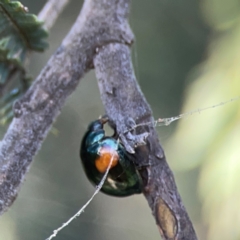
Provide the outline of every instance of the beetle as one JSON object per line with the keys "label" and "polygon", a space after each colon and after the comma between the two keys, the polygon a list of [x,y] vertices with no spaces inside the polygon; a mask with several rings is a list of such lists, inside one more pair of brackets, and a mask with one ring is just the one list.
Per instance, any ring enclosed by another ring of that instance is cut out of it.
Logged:
{"label": "beetle", "polygon": [[84,170],[88,178],[93,185],[98,185],[103,177],[110,163],[111,163],[110,169],[105,181],[101,189],[102,192],[109,195],[119,197],[123,197],[142,193],[143,185],[142,180],[137,169],[134,164],[131,158],[131,154],[127,152],[122,144],[117,138],[116,130],[113,136],[105,136],[104,124],[108,122],[108,117],[101,117],[101,118],[92,122],[88,127],[88,129],[83,138],[80,149],[80,156]]}

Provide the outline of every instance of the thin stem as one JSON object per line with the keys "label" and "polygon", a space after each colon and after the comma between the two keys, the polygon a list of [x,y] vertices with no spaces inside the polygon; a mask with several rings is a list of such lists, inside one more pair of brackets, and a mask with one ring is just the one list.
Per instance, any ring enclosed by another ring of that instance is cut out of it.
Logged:
{"label": "thin stem", "polygon": [[38,15],[39,20],[44,21],[44,27],[48,30],[50,30],[61,13],[69,2],[69,0],[48,0]]}

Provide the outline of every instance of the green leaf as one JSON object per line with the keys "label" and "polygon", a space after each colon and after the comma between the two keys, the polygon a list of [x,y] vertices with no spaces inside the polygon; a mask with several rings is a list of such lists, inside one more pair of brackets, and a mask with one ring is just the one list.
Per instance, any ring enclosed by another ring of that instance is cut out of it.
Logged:
{"label": "green leaf", "polygon": [[[12,102],[27,90],[29,84],[26,85],[26,76],[25,63],[31,51],[44,51],[48,45],[45,40],[48,35],[47,31],[43,27],[43,22],[39,21],[35,15],[27,13],[27,8],[23,6],[19,1],[0,0],[0,99],[1,97],[0,108],[5,108],[5,104],[9,107],[9,101],[3,101],[3,99],[9,99],[8,94]],[[14,99],[11,98],[12,91],[17,89],[18,95],[14,94]]]}
{"label": "green leaf", "polygon": [[0,0],[0,39],[10,36],[12,43],[16,44],[15,48],[19,50],[25,49],[23,50],[28,50],[43,51],[48,45],[43,39],[47,37],[47,31],[42,28],[43,22],[39,21],[34,14],[30,14],[26,12],[26,8],[18,1]]}

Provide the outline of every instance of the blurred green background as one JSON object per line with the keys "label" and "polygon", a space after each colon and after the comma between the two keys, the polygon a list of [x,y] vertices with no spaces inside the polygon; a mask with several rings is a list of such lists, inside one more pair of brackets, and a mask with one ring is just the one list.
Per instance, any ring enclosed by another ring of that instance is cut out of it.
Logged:
{"label": "blurred green background", "polygon": [[[183,0],[179,1],[167,0],[132,0],[130,23],[135,34],[136,41],[132,49],[133,60],[137,78],[156,118],[170,117],[196,109],[216,104],[240,95],[240,2],[236,0]],[[235,101],[221,107],[211,109],[173,123],[169,126],[157,128],[158,133],[169,163],[174,172],[179,191],[200,239],[215,240],[229,239],[234,240],[240,239],[240,191],[238,185],[240,178],[240,120],[240,101]],[[58,137],[50,133],[34,161],[14,205],[0,219],[0,240],[44,240],[58,227],[77,211],[87,201],[94,191],[94,187],[86,180],[79,158],[79,145],[88,123],[105,112],[101,102],[93,70],[82,79],[78,88],[68,100],[54,126],[59,130]],[[158,231],[146,201],[142,195],[119,199],[99,193],[81,216],[56,236],[58,240],[96,239],[100,240],[119,239],[160,239]],[[50,47],[46,53],[32,55],[30,70],[33,76],[37,76],[41,69],[69,30],[81,8],[82,1],[72,0],[59,19],[49,35]],[[25,1],[21,1],[32,12],[37,14],[46,1]],[[0,132],[3,137],[6,128],[1,128]]]}

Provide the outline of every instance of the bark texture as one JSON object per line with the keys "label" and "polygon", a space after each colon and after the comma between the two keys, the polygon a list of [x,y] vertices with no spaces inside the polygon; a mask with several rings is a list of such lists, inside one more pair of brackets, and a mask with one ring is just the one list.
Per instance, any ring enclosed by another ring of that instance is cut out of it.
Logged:
{"label": "bark texture", "polygon": [[[136,80],[132,65],[130,50],[128,46],[122,44],[114,43],[105,46],[101,48],[95,58],[94,63],[102,100],[104,104],[107,114],[119,133],[121,140],[128,151],[134,153],[136,166],[140,169],[141,175],[144,181],[144,194],[155,217],[160,232],[163,239],[193,240],[197,239],[192,224],[184,207],[176,186],[173,174],[168,165],[162,148],[159,142],[157,134],[154,125],[154,121],[151,110]],[[131,132],[127,129],[133,129]],[[141,126],[135,127],[140,124]]]}

